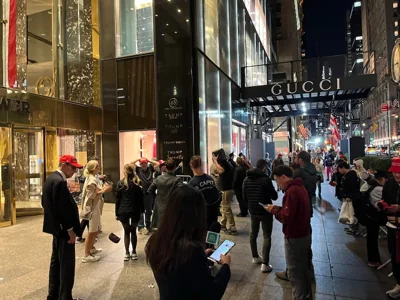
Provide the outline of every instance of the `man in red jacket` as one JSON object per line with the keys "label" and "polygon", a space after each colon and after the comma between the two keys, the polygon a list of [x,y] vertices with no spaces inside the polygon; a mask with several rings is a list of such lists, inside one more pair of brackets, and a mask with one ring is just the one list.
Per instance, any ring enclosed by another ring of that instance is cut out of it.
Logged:
{"label": "man in red jacket", "polygon": [[307,191],[304,186],[303,181],[299,178],[293,179],[293,171],[287,166],[278,166],[273,171],[274,178],[278,186],[285,191],[282,206],[270,205],[265,206],[266,210],[275,216],[277,220],[283,224],[283,231],[285,238],[285,253],[288,277],[292,286],[293,300],[303,300],[312,299],[312,284],[308,266],[308,252],[311,244],[310,227],[310,203]]}

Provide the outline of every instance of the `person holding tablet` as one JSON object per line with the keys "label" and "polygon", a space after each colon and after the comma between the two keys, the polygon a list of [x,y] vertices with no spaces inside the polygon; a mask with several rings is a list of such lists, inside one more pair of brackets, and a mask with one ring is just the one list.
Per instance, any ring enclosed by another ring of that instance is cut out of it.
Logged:
{"label": "person holding tablet", "polygon": [[168,199],[164,216],[168,218],[162,218],[158,230],[150,237],[145,249],[146,259],[152,270],[159,288],[160,299],[222,299],[231,276],[230,267],[231,258],[229,254],[220,256],[218,263],[223,265],[215,277],[211,276],[207,256],[214,251],[209,249],[205,250],[205,243],[207,230],[205,201],[200,191],[186,185],[180,185],[173,191]]}

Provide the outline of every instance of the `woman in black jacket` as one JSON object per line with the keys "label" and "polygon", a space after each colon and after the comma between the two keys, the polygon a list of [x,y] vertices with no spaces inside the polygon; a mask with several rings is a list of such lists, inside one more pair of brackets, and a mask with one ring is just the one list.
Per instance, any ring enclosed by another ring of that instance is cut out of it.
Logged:
{"label": "woman in black jacket", "polygon": [[[128,164],[124,166],[124,178],[118,182],[115,208],[116,218],[122,223],[124,230],[124,240],[126,252],[124,261],[137,260],[138,258],[136,251],[137,241],[137,236],[136,229],[141,215],[144,211],[143,193],[140,184],[140,180],[135,171],[135,166]],[[132,255],[129,250],[130,244],[132,244]]]}
{"label": "woman in black jacket", "polygon": [[210,249],[205,250],[205,242],[207,230],[205,201],[201,193],[195,189],[183,184],[175,189],[168,200],[164,216],[157,231],[150,238],[145,249],[148,263],[152,269],[158,285],[161,300],[200,299],[221,299],[225,291],[230,278],[230,255],[222,255],[220,260],[222,267],[214,278],[210,273],[209,265],[206,254],[212,254]]}

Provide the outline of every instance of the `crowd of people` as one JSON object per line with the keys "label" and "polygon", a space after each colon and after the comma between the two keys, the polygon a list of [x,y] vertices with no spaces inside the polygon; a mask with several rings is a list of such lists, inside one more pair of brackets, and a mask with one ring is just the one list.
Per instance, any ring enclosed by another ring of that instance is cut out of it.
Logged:
{"label": "crowd of people", "polygon": [[[195,294],[198,299],[221,299],[230,279],[230,254],[221,255],[219,262],[221,266],[214,277],[210,272],[214,265],[208,259],[214,250],[212,245],[206,244],[207,231],[222,232],[227,235],[238,235],[235,219],[250,216],[251,226],[249,242],[253,263],[261,265],[261,272],[267,273],[273,270],[269,260],[272,241],[273,216],[283,224],[282,228],[285,244],[286,272],[276,272],[276,277],[291,282],[293,299],[312,299],[311,285],[314,272],[312,261],[312,230],[311,221],[316,196],[322,198],[321,188],[325,177],[336,190],[336,195],[342,202],[351,202],[354,207],[356,221],[345,230],[348,235],[358,233],[360,224],[366,226],[367,238],[368,266],[375,267],[382,265],[378,244],[379,232],[382,225],[387,225],[389,249],[397,285],[387,294],[393,298],[400,297],[400,249],[397,244],[400,183],[400,159],[394,159],[392,167],[393,178],[388,180],[387,172],[370,173],[364,168],[362,160],[356,160],[352,169],[343,153],[336,154],[332,151],[314,156],[308,151],[297,151],[288,167],[279,153],[272,162],[268,153],[253,166],[242,153],[234,160],[233,153],[227,156],[221,148],[214,152],[209,176],[205,171],[204,160],[199,156],[193,156],[189,163],[193,176],[187,184],[176,174],[181,172],[182,165],[177,166],[172,158],[158,161],[141,158],[124,166],[123,178],[116,184],[115,217],[121,223],[124,231],[125,261],[137,260],[137,233],[150,235],[145,250],[146,260],[153,271],[162,299],[192,299]],[[73,156],[66,155],[60,158],[59,169],[46,179],[43,189],[44,222],[43,231],[53,236],[53,249],[50,266],[48,299],[72,299],[75,266],[75,243],[85,242],[82,263],[99,261],[101,249],[94,247],[97,237],[102,228],[101,217],[104,200],[103,194],[112,191],[112,184],[105,175],[100,175],[100,160],[95,157],[85,165],[82,193],[82,205],[79,210],[65,182],[78,170],[83,168]],[[261,226],[263,237],[262,255],[258,254],[257,241]],[[234,215],[231,207],[234,196],[239,203],[240,213]],[[280,190],[284,192],[282,206],[275,205]],[[84,228],[88,228],[87,238],[82,238]]]}

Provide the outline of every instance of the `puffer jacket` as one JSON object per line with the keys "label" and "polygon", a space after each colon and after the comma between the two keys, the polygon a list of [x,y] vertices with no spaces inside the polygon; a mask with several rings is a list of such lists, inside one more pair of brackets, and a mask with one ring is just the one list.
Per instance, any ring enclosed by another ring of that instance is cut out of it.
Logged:
{"label": "puffer jacket", "polygon": [[267,204],[272,204],[272,200],[275,200],[279,197],[274,187],[270,178],[262,171],[258,169],[251,169],[247,171],[247,176],[243,183],[243,198],[248,205],[249,211],[251,215],[265,215],[270,214],[258,203]]}
{"label": "puffer jacket", "polygon": [[[400,204],[400,187],[398,183],[396,182],[394,178],[390,178],[385,184],[383,188],[382,195],[382,200],[384,200],[387,204],[392,205]],[[398,213],[388,213],[388,221],[393,225],[391,226],[396,226],[396,216],[397,218],[397,222],[400,222],[400,214]]]}
{"label": "puffer jacket", "polygon": [[128,190],[125,186],[123,180],[120,180],[117,185],[117,192],[116,199],[115,212],[116,216],[128,216],[132,217],[136,216],[140,216],[140,214],[144,212],[143,192],[141,187],[135,184],[131,180],[128,184]]}

